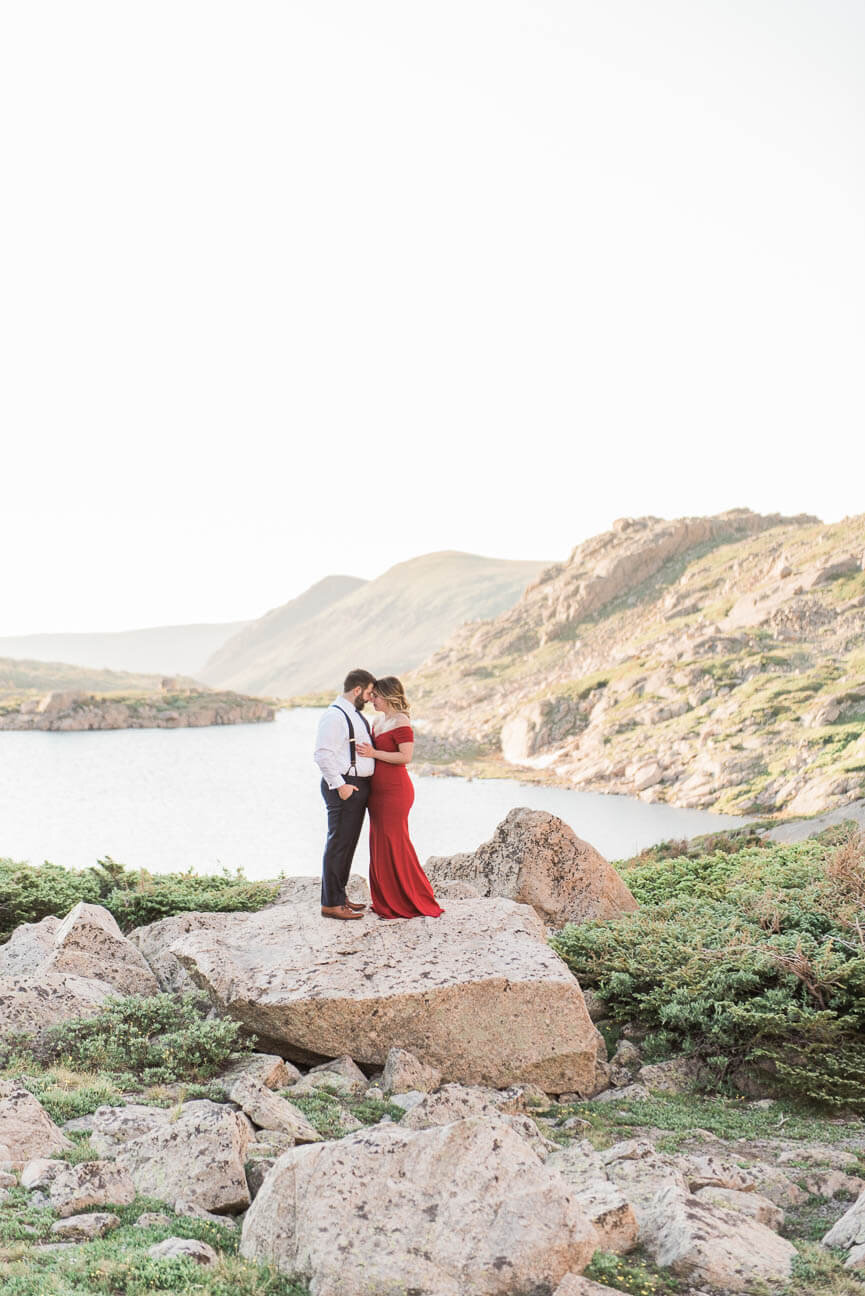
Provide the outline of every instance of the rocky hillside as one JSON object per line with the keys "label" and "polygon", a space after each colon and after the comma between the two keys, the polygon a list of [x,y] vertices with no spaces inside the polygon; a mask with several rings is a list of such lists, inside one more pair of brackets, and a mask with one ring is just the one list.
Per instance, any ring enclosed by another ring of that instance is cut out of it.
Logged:
{"label": "rocky hillside", "polygon": [[464,769],[483,759],[535,769],[557,783],[725,812],[808,814],[836,807],[863,795],[865,776],[865,514],[828,526],[811,517],[760,516],[743,509],[711,518],[622,519],[608,532],[577,546],[567,561],[544,571],[515,606],[493,620],[463,628],[414,675],[411,688],[427,751]]}
{"label": "rocky hillside", "polygon": [[329,582],[320,582],[299,599],[267,614],[225,645],[209,662],[201,676],[210,684],[283,697],[337,690],[348,668],[359,665],[379,674],[404,672],[418,665],[464,622],[497,615],[511,606],[544,566],[539,562],[515,562],[450,551],[425,555],[394,566],[377,579],[360,585],[320,610],[312,608],[311,597]]}

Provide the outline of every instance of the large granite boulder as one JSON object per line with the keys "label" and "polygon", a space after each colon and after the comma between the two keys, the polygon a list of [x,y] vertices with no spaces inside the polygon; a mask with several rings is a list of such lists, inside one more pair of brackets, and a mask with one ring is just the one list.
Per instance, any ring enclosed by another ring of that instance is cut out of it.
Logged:
{"label": "large granite boulder", "polygon": [[229,1107],[205,1102],[185,1105],[179,1119],[126,1142],[117,1153],[117,1165],[127,1171],[140,1195],[171,1202],[182,1199],[216,1212],[232,1212],[245,1209],[250,1199],[244,1168],[246,1150],[252,1139],[252,1128],[247,1118]]}
{"label": "large granite boulder", "polygon": [[531,909],[505,899],[452,901],[443,917],[387,922],[367,913],[361,921],[339,924],[322,917],[317,904],[290,904],[252,914],[229,914],[219,930],[194,930],[174,942],[170,951],[221,1008],[278,1051],[298,1061],[348,1054],[363,1066],[382,1066],[391,1047],[405,1048],[449,1081],[502,1087],[528,1080],[550,1093],[591,1091],[600,1036],[589,1018],[578,982],[546,942],[543,925]]}
{"label": "large granite boulder", "polygon": [[32,1159],[51,1157],[51,1154],[71,1148],[73,1144],[61,1131],[38,1101],[28,1090],[10,1083],[0,1088],[0,1143],[8,1153],[3,1159],[13,1169],[23,1169]]}
{"label": "large granite boulder", "polygon": [[462,880],[477,888],[482,896],[503,896],[533,906],[544,922],[559,928],[566,923],[618,917],[639,907],[627,887],[609,863],[589,844],[581,840],[565,822],[546,811],[515,807],[498,826],[492,838],[474,852],[445,857],[431,857],[424,867],[434,887],[446,880]]}
{"label": "large granite boulder", "polygon": [[264,1181],[244,1221],[240,1253],[247,1259],[272,1265],[294,1279],[309,1283],[314,1296],[358,1296],[410,1289],[417,1296],[512,1296],[530,1291],[551,1290],[566,1273],[583,1270],[596,1247],[598,1239],[559,1176],[548,1171],[517,1134],[499,1124],[475,1118],[417,1132],[386,1125],[360,1131],[341,1140],[291,1150],[280,1157]]}

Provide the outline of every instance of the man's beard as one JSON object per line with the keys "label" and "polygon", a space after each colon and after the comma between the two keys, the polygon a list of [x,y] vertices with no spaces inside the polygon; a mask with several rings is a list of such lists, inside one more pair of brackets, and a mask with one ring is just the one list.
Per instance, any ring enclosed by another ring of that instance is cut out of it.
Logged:
{"label": "man's beard", "polygon": [[360,696],[355,703],[355,707],[358,712],[362,712],[367,702]]}

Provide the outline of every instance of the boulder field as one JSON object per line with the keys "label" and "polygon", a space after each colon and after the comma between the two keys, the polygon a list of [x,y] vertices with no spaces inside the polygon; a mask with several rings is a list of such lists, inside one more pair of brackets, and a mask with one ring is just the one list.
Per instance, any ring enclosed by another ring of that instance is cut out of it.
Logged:
{"label": "boulder field", "polygon": [[[173,1213],[240,1230],[240,1254],[247,1260],[270,1265],[319,1296],[604,1296],[608,1289],[581,1275],[598,1251],[623,1255],[635,1248],[681,1280],[716,1293],[781,1289],[789,1280],[796,1248],[780,1234],[785,1213],[813,1194],[827,1201],[843,1193],[827,1243],[843,1249],[852,1270],[865,1255],[865,1182],[849,1172],[851,1154],[813,1148],[801,1184],[787,1175],[809,1150],[777,1139],[758,1152],[696,1130],[700,1142],[675,1154],[661,1149],[662,1129],[597,1148],[583,1136],[590,1122],[566,1109],[580,1099],[615,1102],[692,1082],[687,1065],[642,1066],[639,1047],[623,1038],[610,1063],[577,981],[548,943],[544,920],[628,912],[635,902],[607,862],[550,817],[515,811],[474,866],[440,882],[455,888],[440,919],[338,923],[321,917],[311,879],[294,879],[271,906],[256,913],[180,914],[124,936],[105,908],[79,903],[66,918],[21,925],[0,952],[0,1032],[26,1024],[15,1004],[19,986],[34,1036],[55,1021],[94,1012],[109,994],[202,987],[216,1012],[236,1018],[272,1051],[236,1055],[216,1079],[214,1097],[189,1101],[180,1086],[168,1108],[151,1093],[136,1093],[58,1125],[28,1088],[28,1075],[0,1086],[0,1199],[13,1187],[55,1216],[45,1245],[81,1247],[121,1225],[113,1209],[154,1198],[136,1224],[171,1231]],[[220,1262],[214,1248],[170,1235],[148,1250],[153,1259],[185,1254],[205,1265]],[[86,1135],[90,1161],[72,1144]]]}

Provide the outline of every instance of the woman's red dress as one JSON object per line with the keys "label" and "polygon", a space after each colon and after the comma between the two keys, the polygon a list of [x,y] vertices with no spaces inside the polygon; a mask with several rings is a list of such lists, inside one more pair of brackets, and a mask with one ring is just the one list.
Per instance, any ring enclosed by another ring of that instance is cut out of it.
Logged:
{"label": "woman's red dress", "polygon": [[[376,760],[368,805],[370,822],[370,862],[369,881],[373,911],[383,918],[437,917],[444,912],[437,903],[430,883],[421,867],[409,836],[408,815],[414,801],[414,789],[406,767]],[[380,751],[397,752],[401,743],[414,742],[413,730],[408,726],[402,726],[373,736],[373,745]]]}

